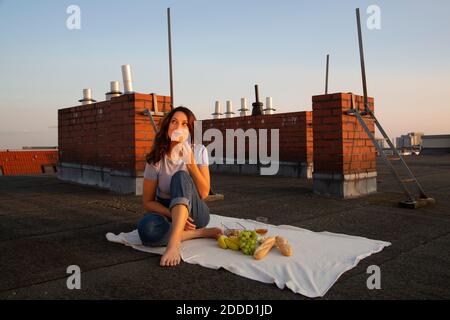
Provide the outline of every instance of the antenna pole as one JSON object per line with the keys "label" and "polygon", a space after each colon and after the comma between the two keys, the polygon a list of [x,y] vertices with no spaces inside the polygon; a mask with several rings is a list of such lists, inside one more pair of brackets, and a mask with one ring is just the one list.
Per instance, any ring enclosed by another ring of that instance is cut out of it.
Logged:
{"label": "antenna pole", "polygon": [[170,8],[167,8],[167,12],[168,30],[168,36],[169,56],[169,62],[170,82],[170,91],[171,103],[172,109],[174,106],[174,102],[173,83],[173,76],[172,57],[172,49],[171,30],[171,25]]}
{"label": "antenna pole", "polygon": [[369,109],[368,106],[368,99],[367,90],[366,75],[365,68],[364,55],[363,44],[361,26],[360,15],[360,11],[358,7],[356,10],[357,25],[358,29],[358,33],[359,49],[361,66],[362,78],[363,90],[364,100],[364,104],[365,110]]}

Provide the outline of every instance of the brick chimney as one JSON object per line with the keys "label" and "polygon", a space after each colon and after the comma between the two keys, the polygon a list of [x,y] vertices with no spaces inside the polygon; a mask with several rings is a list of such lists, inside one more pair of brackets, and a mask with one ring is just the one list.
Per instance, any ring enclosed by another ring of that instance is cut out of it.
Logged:
{"label": "brick chimney", "polygon": [[[151,151],[155,134],[147,115],[141,114],[144,109],[153,110],[153,102],[151,94],[130,93],[115,97],[110,100],[58,110],[58,140],[59,148],[58,179],[99,187],[122,193],[142,194],[143,173],[145,166],[145,155]],[[170,97],[155,95],[159,112],[152,115],[157,125],[164,115],[171,110]]]}
{"label": "brick chimney", "polygon": [[[376,176],[376,149],[355,116],[346,115],[345,112],[351,108],[351,93],[337,93],[332,94],[313,96],[313,122],[314,156],[313,189],[315,193],[346,198],[355,197],[372,193],[377,191]],[[356,106],[360,112],[364,110],[363,96],[355,96]],[[363,116],[365,122],[373,134],[374,132],[374,122],[369,116]],[[374,98],[368,98],[369,107],[374,112]]]}

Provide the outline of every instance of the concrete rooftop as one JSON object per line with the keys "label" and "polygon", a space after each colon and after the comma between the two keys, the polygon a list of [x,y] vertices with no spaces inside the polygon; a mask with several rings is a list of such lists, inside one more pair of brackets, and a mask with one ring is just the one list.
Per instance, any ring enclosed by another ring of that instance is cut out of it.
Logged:
{"label": "concrete rooftop", "polygon": [[[131,231],[143,214],[140,197],[119,195],[108,191],[60,182],[55,176],[0,176],[0,299],[270,299],[307,299],[287,289],[281,290],[274,284],[265,284],[241,277],[224,270],[214,270],[184,263],[175,268],[160,268],[158,255],[143,253],[121,245],[108,242],[104,237],[107,232]],[[450,299],[450,155],[440,156],[414,156],[406,159],[428,193],[438,201],[435,206],[414,210],[398,208],[397,201],[404,199],[398,186],[382,162],[378,161],[378,193],[363,198],[348,200],[322,198],[312,193],[312,181],[292,178],[236,176],[217,174],[212,176],[213,187],[226,196],[224,201],[208,202],[213,214],[253,219],[257,216],[268,216],[270,224],[288,224],[316,231],[326,231],[366,237],[391,242],[392,246],[363,260],[353,269],[343,274],[323,299]],[[68,290],[66,286],[66,267],[73,264],[80,265],[82,290]],[[381,267],[381,290],[367,290],[367,267],[374,264]]]}

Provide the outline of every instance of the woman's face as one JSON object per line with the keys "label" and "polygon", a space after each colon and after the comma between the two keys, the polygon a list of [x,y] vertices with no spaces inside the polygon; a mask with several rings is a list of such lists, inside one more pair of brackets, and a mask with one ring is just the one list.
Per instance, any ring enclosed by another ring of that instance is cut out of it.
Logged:
{"label": "woman's face", "polygon": [[188,131],[189,131],[188,123],[188,119],[185,113],[180,111],[176,111],[178,112],[175,112],[170,121],[168,130],[168,134],[169,140],[172,135],[173,131],[174,131],[178,129],[182,129]]}

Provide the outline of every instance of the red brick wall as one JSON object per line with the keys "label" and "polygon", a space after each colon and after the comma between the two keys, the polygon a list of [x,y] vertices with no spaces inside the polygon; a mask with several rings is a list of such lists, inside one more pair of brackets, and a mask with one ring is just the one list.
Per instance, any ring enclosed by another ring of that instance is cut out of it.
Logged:
{"label": "red brick wall", "polygon": [[[343,113],[351,107],[351,95],[346,93],[313,96],[313,111],[294,112],[266,115],[202,120],[203,132],[210,128],[220,129],[225,138],[227,129],[279,129],[280,161],[299,162],[314,162],[314,171],[345,174],[375,171],[376,150],[355,117]],[[142,94],[128,94],[105,101],[93,104],[58,110],[59,162],[91,165],[129,172],[137,176],[142,174],[145,164],[145,155],[150,151],[155,134],[147,116],[139,114],[146,108],[152,110],[152,95]],[[170,97],[158,96],[158,107],[160,111],[170,111]],[[363,109],[362,97],[356,96],[357,108]],[[374,123],[367,118],[366,122],[372,132],[374,132]],[[373,97],[368,99],[372,110],[374,105]],[[159,123],[161,116],[154,116],[155,122]],[[222,155],[226,156],[225,148]],[[270,144],[270,133],[268,139]]]}
{"label": "red brick wall", "polygon": [[[58,134],[59,156],[60,162],[97,166],[130,173],[134,175],[141,175],[145,165],[145,156],[151,149],[155,133],[148,117],[140,114],[145,108],[153,111],[152,95],[135,93],[113,98],[109,101],[105,101],[58,110]],[[162,96],[157,96],[158,111],[170,111],[170,97]],[[153,116],[157,126],[162,117]]]}
{"label": "red brick wall", "polygon": [[11,175],[34,174],[43,174],[42,166],[56,166],[58,161],[58,150],[31,150],[23,151],[15,150],[13,151],[0,151],[0,166],[2,169],[3,175]]}
{"label": "red brick wall", "polygon": [[[321,172],[346,174],[376,171],[376,149],[368,136],[360,124],[355,116],[346,115],[345,111],[351,109],[351,94],[347,93],[338,93],[334,94],[312,96],[313,107],[314,155],[314,172]],[[363,111],[364,109],[362,96],[355,96],[357,110]],[[374,122],[365,115],[365,122],[373,134],[374,132]],[[372,111],[374,110],[374,98],[368,98],[369,106]]]}
{"label": "red brick wall", "polygon": [[[270,134],[269,129],[279,129],[279,150],[280,161],[301,162],[312,163],[313,143],[312,112],[307,111],[301,112],[281,113],[277,114],[215,119],[202,120],[202,124],[203,132],[210,128],[215,128],[220,130],[224,138],[226,137],[226,129],[236,129],[240,128],[246,130],[252,128],[257,131],[260,129],[268,129],[268,142],[270,147]],[[223,155],[226,156],[225,143],[224,148]],[[246,150],[248,153],[248,144],[246,141]],[[204,141],[205,146],[210,142]]]}

